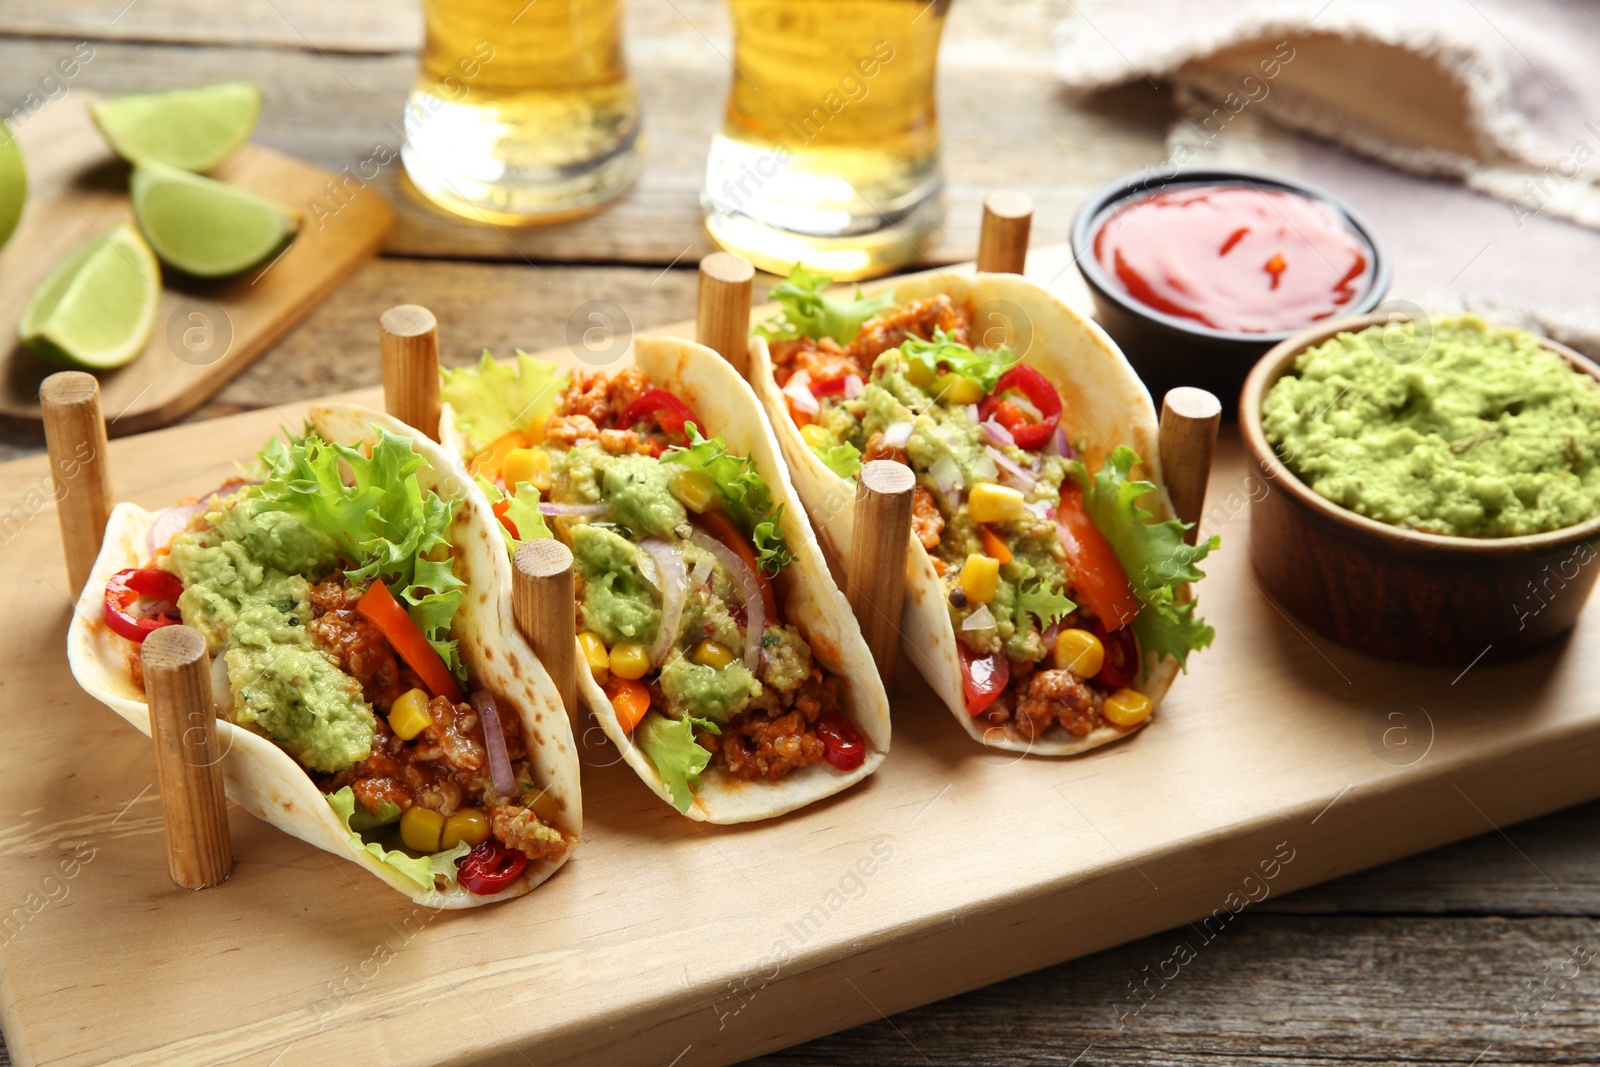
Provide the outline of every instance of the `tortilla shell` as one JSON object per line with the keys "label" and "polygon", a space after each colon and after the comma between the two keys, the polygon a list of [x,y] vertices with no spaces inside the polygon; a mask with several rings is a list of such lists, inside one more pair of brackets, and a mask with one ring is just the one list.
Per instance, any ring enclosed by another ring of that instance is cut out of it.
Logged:
{"label": "tortilla shell", "polygon": [[[1078,314],[1039,285],[1012,274],[942,275],[897,280],[864,289],[869,294],[891,290],[898,306],[942,293],[978,311],[974,325],[984,327],[983,345],[1011,344],[1025,362],[1047,377],[1063,396],[1062,424],[1074,438],[1087,437],[1086,464],[1094,471],[1117,445],[1128,445],[1140,454],[1144,474],[1160,488],[1141,502],[1161,520],[1174,517],[1161,475],[1156,412],[1148,392],[1119,349],[1098,325]],[[960,661],[941,581],[925,548],[912,536],[901,626],[903,650],[969,735],[989,747],[1038,755],[1071,756],[1125,737],[1140,728],[1101,727],[1079,739],[1055,724],[1041,739],[1031,740],[992,727],[984,731],[966,710]],[[751,339],[751,378],[788,463],[793,482],[820,529],[823,542],[836,559],[847,558],[853,532],[854,483],[835,475],[806,444],[790,416],[775,379],[768,343],[758,335]],[[1146,675],[1133,686],[1158,706],[1179,670],[1171,657],[1148,663]]]}
{"label": "tortilla shell", "polygon": [[[745,781],[712,766],[703,773],[688,818],[727,825],[775,817],[844,790],[876,770],[887,753],[891,734],[887,694],[847,601],[834,583],[782,460],[779,446],[751,387],[713,349],[678,339],[637,337],[634,348],[635,361],[657,385],[680,396],[709,426],[701,428],[707,436],[722,434],[729,452],[750,456],[767,483],[775,506],[782,505],[781,528],[795,559],[773,583],[786,619],[806,638],[818,663],[846,681],[846,711],[869,747],[862,766],[842,773],[822,760],[776,781]],[[601,727],[644,782],[670,805],[672,794],[655,767],[621,727],[612,704],[593,677],[579,651],[579,691]],[[447,403],[440,418],[440,439],[462,453],[468,444],[454,428],[453,413]]]}
{"label": "tortilla shell", "polygon": [[[510,565],[492,513],[460,463],[448,451],[389,416],[350,405],[320,405],[311,409],[307,423],[326,439],[354,447],[376,439],[376,426],[408,438],[427,463],[416,472],[420,483],[447,500],[459,500],[449,531],[456,573],[468,583],[453,625],[463,660],[476,680],[516,707],[522,719],[531,768],[538,782],[550,791],[561,813],[556,826],[569,837],[569,847],[560,859],[531,862],[516,883],[496,895],[478,896],[455,884],[448,891],[426,890],[355,844],[304,768],[270,740],[219,718],[217,723],[227,797],[251,814],[319,848],[355,862],[419,904],[440,909],[470,908],[526,894],[555,872],[576,849],[582,826],[578,755],[556,688],[512,622]],[[101,552],[80,598],[68,634],[69,663],[79,686],[148,735],[150,730],[147,702],[128,671],[133,646],[101,623],[101,602],[106,582],[117,570],[149,564],[148,531],[156,514],[123,502],[112,511]]]}

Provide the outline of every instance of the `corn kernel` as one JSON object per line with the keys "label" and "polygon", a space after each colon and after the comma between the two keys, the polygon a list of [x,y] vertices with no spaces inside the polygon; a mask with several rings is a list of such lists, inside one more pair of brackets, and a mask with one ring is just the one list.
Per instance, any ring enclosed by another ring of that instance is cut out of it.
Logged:
{"label": "corn kernel", "polygon": [[395,735],[403,740],[412,740],[433,722],[428,712],[429,696],[420,688],[412,688],[395,700],[388,715],[388,722]]}
{"label": "corn kernel", "polygon": [[582,653],[591,670],[597,672],[606,671],[609,667],[609,652],[602,638],[591,630],[578,633],[577,638]]}
{"label": "corn kernel", "polygon": [[502,465],[501,472],[509,496],[517,484],[530,483],[542,493],[550,491],[552,477],[549,455],[543,449],[517,448],[508,453]]}
{"label": "corn kernel", "polygon": [[1100,639],[1089,631],[1073,628],[1060,630],[1054,649],[1054,664],[1057,669],[1068,670],[1082,678],[1092,678],[1100,672],[1104,662],[1105,649]]}
{"label": "corn kernel", "polygon": [[532,811],[541,820],[547,824],[554,825],[560,812],[560,807],[553,795],[546,789],[540,789],[526,795],[522,798],[521,805]]}
{"label": "corn kernel", "polygon": [[973,553],[968,556],[960,572],[959,583],[969,602],[983,604],[990,602],[996,594],[1000,566],[997,560],[979,553]]}
{"label": "corn kernel", "polygon": [[670,487],[673,494],[686,508],[698,514],[703,514],[718,506],[721,500],[721,492],[713,481],[701,471],[678,468],[671,474]]}
{"label": "corn kernel", "polygon": [[807,445],[815,450],[828,447],[830,435],[823,427],[815,423],[811,423],[801,428],[800,432]]}
{"label": "corn kernel", "polygon": [[619,678],[630,680],[636,680],[644,676],[650,669],[650,658],[648,649],[643,644],[636,642],[620,642],[611,649],[609,657],[609,665],[611,672]]}
{"label": "corn kernel", "polygon": [[1143,694],[1135,690],[1124,688],[1118,690],[1105,699],[1103,706],[1103,714],[1108,721],[1119,727],[1130,727],[1140,724],[1149,718],[1153,709],[1152,701]]}
{"label": "corn kernel", "polygon": [[998,523],[1018,520],[1025,516],[1024,495],[1017,489],[992,483],[977,483],[971,488],[968,499],[969,514],[975,523]]}
{"label": "corn kernel", "polygon": [[487,816],[483,811],[473,808],[461,808],[444,820],[439,840],[439,848],[445,850],[453,848],[459,843],[463,841],[474,848],[488,838],[490,833],[490,824]]}
{"label": "corn kernel", "polygon": [[983,399],[985,394],[981,385],[973,380],[952,372],[947,372],[938,377],[934,384],[934,394],[947,403],[964,405],[977,403]]}
{"label": "corn kernel", "polygon": [[936,378],[936,373],[932,370],[927,368],[921,361],[914,360],[910,362],[907,374],[908,379],[915,385],[924,389],[933,384]]}
{"label": "corn kernel", "polygon": [[433,810],[414,805],[402,814],[400,821],[400,836],[406,847],[418,853],[432,853],[440,851],[441,836],[445,822],[444,816]]}
{"label": "corn kernel", "polygon": [[720,670],[730,664],[734,658],[732,651],[726,646],[714,640],[708,638],[701,641],[694,649],[691,654],[691,660],[700,665]]}

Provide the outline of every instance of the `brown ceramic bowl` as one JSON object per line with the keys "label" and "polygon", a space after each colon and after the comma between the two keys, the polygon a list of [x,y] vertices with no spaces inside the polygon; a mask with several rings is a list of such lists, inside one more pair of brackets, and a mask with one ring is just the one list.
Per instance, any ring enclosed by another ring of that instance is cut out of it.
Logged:
{"label": "brown ceramic bowl", "polygon": [[[1503,658],[1527,652],[1573,628],[1600,571],[1600,519],[1542,534],[1491,539],[1435,535],[1389,525],[1353,512],[1317,494],[1282,462],[1261,428],[1262,400],[1301,352],[1340,333],[1395,320],[1395,316],[1379,314],[1328,322],[1284,340],[1264,355],[1247,377],[1240,399],[1240,431],[1253,465],[1270,490],[1251,505],[1251,554],[1267,595],[1308,626],[1343,644],[1388,659],[1465,667],[1478,658]],[[1541,338],[1541,343],[1580,371],[1600,380],[1600,367],[1562,345]]]}

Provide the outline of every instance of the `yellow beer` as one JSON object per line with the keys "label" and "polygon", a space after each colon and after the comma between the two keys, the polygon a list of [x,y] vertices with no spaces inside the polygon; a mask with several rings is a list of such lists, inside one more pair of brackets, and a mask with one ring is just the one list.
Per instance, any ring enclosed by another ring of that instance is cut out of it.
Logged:
{"label": "yellow beer", "polygon": [[732,0],[736,72],[721,133],[713,142],[702,201],[707,227],[718,242],[768,270],[785,271],[797,261],[842,280],[881,273],[917,257],[919,243],[937,223],[939,188],[935,69],[948,0]]}
{"label": "yellow beer", "polygon": [[591,211],[623,190],[638,171],[639,114],[636,89],[627,72],[621,38],[621,0],[425,0],[426,35],[419,78],[407,108],[405,163],[413,183],[434,201],[467,217],[512,222],[569,217]]}

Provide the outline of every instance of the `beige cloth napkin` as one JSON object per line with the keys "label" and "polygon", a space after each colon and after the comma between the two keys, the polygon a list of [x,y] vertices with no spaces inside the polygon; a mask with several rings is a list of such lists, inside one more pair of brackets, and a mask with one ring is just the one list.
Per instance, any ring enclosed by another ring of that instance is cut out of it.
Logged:
{"label": "beige cloth napkin", "polygon": [[1087,93],[1140,82],[1174,84],[1180,111],[1167,142],[1169,163],[1250,165],[1298,174],[1348,200],[1372,221],[1395,253],[1395,294],[1439,311],[1465,307],[1523,323],[1600,356],[1600,171],[1600,5],[1587,0],[1291,0],[1240,4],[1226,0],[1072,0],[1058,35],[1058,72],[1070,88]]}

